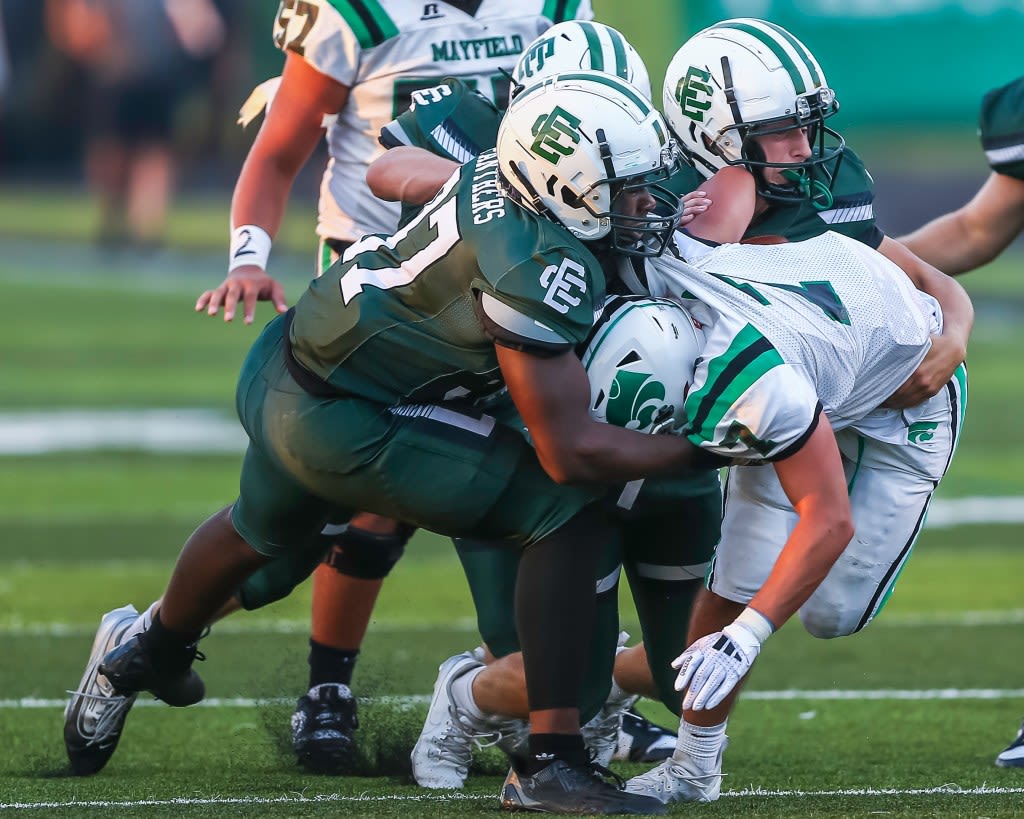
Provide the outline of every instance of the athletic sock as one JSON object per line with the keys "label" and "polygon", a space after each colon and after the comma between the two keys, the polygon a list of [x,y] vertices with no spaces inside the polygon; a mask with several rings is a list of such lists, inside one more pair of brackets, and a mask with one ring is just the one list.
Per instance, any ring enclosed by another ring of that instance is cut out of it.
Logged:
{"label": "athletic sock", "polygon": [[351,683],[359,649],[336,649],[309,639],[310,651],[308,659],[310,668],[309,679],[309,688],[326,683],[338,683],[347,685]]}
{"label": "athletic sock", "polygon": [[485,666],[472,669],[456,678],[451,685],[452,702],[462,711],[469,715],[471,719],[484,723],[500,719],[497,715],[488,714],[481,709],[476,702],[472,692],[472,684],[478,674],[484,671]]}
{"label": "athletic sock", "polygon": [[687,723],[684,718],[680,723],[675,752],[672,757],[678,761],[689,760],[696,764],[699,769],[707,771],[717,767],[720,756],[720,750],[725,737],[727,721],[714,726],[698,726]]}
{"label": "athletic sock", "polygon": [[578,765],[587,764],[588,756],[581,734],[549,734],[531,733],[529,737],[529,745],[530,755],[523,762],[525,775],[533,775],[545,768],[557,759],[561,759],[571,765]]}

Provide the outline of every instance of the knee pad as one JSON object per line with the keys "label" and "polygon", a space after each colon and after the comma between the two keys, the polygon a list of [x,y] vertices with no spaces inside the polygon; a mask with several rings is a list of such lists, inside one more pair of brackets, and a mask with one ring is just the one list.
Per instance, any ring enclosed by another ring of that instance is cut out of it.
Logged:
{"label": "knee pad", "polygon": [[416,528],[400,523],[394,534],[378,534],[351,527],[333,539],[333,543],[326,553],[323,562],[333,568],[341,574],[358,579],[375,580],[385,578],[404,553],[405,546]]}

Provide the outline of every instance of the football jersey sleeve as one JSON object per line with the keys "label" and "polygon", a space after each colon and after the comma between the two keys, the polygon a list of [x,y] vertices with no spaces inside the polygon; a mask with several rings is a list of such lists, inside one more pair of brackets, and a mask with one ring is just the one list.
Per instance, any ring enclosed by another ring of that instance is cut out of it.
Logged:
{"label": "football jersey sleeve", "polygon": [[555,245],[515,261],[511,266],[482,264],[484,279],[475,284],[478,295],[478,314],[486,332],[497,344],[545,355],[554,355],[570,350],[583,341],[600,312],[605,296],[604,277],[596,260],[588,253],[575,253],[571,247]]}
{"label": "football jersey sleeve", "polygon": [[330,77],[340,84],[351,87],[356,81],[361,53],[360,41],[341,9],[348,9],[349,3],[339,3],[328,0],[305,0],[301,3],[281,3],[274,25],[273,34],[274,44],[283,51],[291,51],[300,56],[319,72]]}
{"label": "football jersey sleeve", "polygon": [[792,242],[801,241],[818,236],[829,230],[840,233],[877,249],[885,235],[876,225],[873,205],[875,194],[874,182],[859,156],[847,147],[828,170],[833,176],[831,191],[832,201],[828,208],[818,209],[808,199],[793,205],[779,205],[770,209],[765,216],[750,227],[743,238],[752,238],[762,236],[782,236]]}
{"label": "football jersey sleeve", "polygon": [[995,172],[1024,180],[1024,76],[988,92],[983,98],[979,119],[979,131],[981,142],[991,169]]}
{"label": "football jersey sleeve", "polygon": [[495,144],[501,112],[488,100],[459,79],[447,78],[437,86],[412,93],[412,107],[382,128],[379,140],[384,147],[411,146],[425,149],[445,158],[464,163]]}
{"label": "football jersey sleeve", "polygon": [[720,322],[709,336],[704,354],[697,364],[694,380],[685,402],[687,421],[684,433],[692,443],[708,454],[717,456],[724,462],[761,462],[779,460],[797,451],[814,430],[822,409],[812,383],[799,369],[786,363],[770,342],[750,324],[741,325],[735,333]]}

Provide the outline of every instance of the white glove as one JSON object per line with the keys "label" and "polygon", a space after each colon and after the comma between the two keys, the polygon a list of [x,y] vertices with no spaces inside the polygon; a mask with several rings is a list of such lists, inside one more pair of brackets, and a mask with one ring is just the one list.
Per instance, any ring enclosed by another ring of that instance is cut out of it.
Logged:
{"label": "white glove", "polygon": [[748,607],[730,624],[721,631],[698,639],[670,665],[680,671],[674,685],[676,691],[688,689],[683,702],[683,708],[692,710],[713,709],[723,701],[750,669],[760,650],[761,645],[774,630],[773,625],[760,613]]}

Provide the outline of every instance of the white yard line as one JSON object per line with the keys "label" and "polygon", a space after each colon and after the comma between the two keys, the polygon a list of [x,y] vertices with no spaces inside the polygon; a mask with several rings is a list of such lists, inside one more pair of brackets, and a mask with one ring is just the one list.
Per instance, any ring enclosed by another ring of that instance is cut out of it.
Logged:
{"label": "white yard line", "polygon": [[[740,697],[753,701],[928,701],[1024,699],[1024,689],[938,689],[916,690],[886,689],[878,690],[789,690],[744,690]],[[265,707],[270,706],[294,706],[295,697],[238,698],[206,698],[193,707],[221,709]],[[27,710],[64,708],[68,700],[61,699],[26,697],[22,698],[0,699],[0,710]],[[399,706],[427,704],[430,700],[430,695],[396,695],[390,696],[358,698],[363,704],[393,704]],[[139,699],[133,707],[166,707],[163,702],[153,699]]]}
{"label": "white yard line", "polygon": [[[56,802],[0,802],[0,810],[37,810],[63,808],[131,809],[143,807],[227,805],[275,805],[337,803],[426,803],[479,802],[495,800],[495,794],[478,794],[446,791],[442,793],[429,793],[374,795],[362,794],[349,796],[334,794],[307,796],[292,794],[276,797],[184,797],[122,801],[101,800]],[[753,797],[793,798],[908,796],[995,796],[1024,794],[1024,787],[961,787],[954,785],[943,785],[929,788],[887,788],[883,789],[861,788],[810,791],[749,788],[721,791],[722,798]]]}

